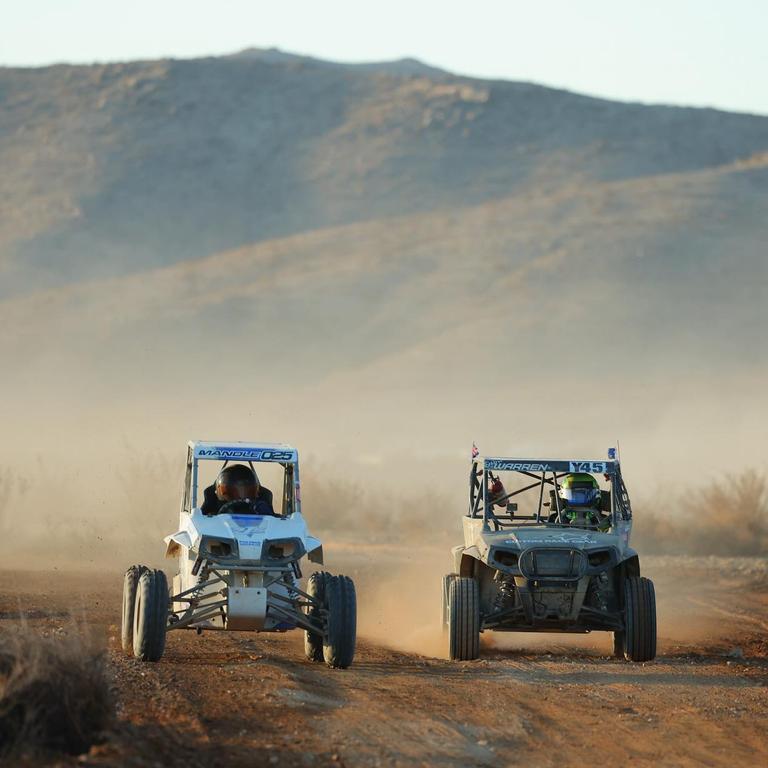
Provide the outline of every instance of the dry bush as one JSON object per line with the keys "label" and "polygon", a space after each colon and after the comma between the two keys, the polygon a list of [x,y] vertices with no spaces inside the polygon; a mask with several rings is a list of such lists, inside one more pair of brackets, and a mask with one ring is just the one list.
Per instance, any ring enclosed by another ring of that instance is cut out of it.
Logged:
{"label": "dry bush", "polygon": [[645,551],[666,554],[678,552],[694,555],[753,556],[768,556],[768,475],[753,469],[747,469],[740,473],[727,475],[719,480],[713,480],[706,485],[681,494],[665,493],[656,494],[654,503],[641,502],[636,508],[633,543]]}
{"label": "dry bush", "polygon": [[87,751],[109,724],[113,715],[114,707],[108,681],[103,650],[86,636],[76,631],[52,637],[43,637],[23,623],[13,630],[0,634],[0,757],[7,759],[15,755],[52,751],[78,754]]}

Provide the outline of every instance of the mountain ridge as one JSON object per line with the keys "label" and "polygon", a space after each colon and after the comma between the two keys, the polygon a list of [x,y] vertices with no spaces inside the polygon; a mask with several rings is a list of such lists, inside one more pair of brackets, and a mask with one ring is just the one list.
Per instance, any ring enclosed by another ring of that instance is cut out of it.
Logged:
{"label": "mountain ridge", "polygon": [[588,182],[659,174],[721,165],[765,151],[768,120],[706,110],[626,105],[529,85],[441,75],[440,79],[316,65],[297,70],[292,62],[215,59],[148,62],[15,73],[0,69],[0,160],[5,170],[0,186],[5,204],[0,211],[0,266],[5,276],[4,295],[94,274],[106,275],[204,255],[249,243],[331,225],[476,203],[551,188],[581,178]]}

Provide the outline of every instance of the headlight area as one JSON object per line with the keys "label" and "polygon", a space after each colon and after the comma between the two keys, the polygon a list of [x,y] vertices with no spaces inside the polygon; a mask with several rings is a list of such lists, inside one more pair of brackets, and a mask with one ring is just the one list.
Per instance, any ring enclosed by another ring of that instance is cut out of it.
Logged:
{"label": "headlight area", "polygon": [[488,555],[488,565],[504,570],[518,570],[519,551],[514,551],[507,549],[492,547]]}
{"label": "headlight area", "polygon": [[588,569],[592,572],[606,570],[616,564],[618,558],[614,549],[602,549],[604,550],[588,551],[586,553],[588,560]]}
{"label": "headlight area", "polygon": [[298,538],[268,540],[263,542],[261,560],[280,564],[284,564],[299,560],[306,552],[303,542]]}
{"label": "headlight area", "polygon": [[237,543],[234,539],[224,539],[216,537],[203,536],[199,548],[199,553],[201,557],[209,557],[215,560],[234,558],[239,558],[239,549]]}

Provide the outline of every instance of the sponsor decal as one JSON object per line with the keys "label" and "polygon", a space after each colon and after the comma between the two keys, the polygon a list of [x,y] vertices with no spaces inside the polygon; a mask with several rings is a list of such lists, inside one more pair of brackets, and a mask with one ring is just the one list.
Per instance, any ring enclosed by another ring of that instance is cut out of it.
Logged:
{"label": "sponsor decal", "polygon": [[597,543],[597,538],[588,534],[565,533],[544,537],[525,537],[522,542],[524,545],[531,544],[546,544],[553,543],[576,544],[586,544]]}
{"label": "sponsor decal", "polygon": [[532,472],[553,471],[553,469],[549,464],[543,463],[529,463],[513,462],[501,460],[485,460],[485,468],[492,469],[506,471],[527,471]]}
{"label": "sponsor decal", "polygon": [[246,537],[250,539],[261,534],[263,530],[266,526],[266,522],[263,516],[233,516],[232,520],[237,527],[237,535]]}
{"label": "sponsor decal", "polygon": [[212,447],[214,448],[199,448],[196,455],[201,458],[224,459],[240,459],[262,461],[292,461],[295,455],[293,451],[278,450],[272,449],[242,448]]}

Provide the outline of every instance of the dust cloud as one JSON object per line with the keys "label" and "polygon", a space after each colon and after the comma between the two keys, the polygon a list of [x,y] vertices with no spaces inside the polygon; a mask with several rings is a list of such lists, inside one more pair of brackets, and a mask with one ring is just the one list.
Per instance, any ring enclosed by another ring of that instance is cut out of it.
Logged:
{"label": "dust cloud", "polygon": [[[311,530],[324,541],[327,570],[352,576],[357,584],[360,636],[394,649],[442,657],[447,652],[440,628],[441,577],[453,570],[450,548],[462,542],[461,523],[466,487],[464,471],[439,483],[439,470],[427,460],[410,480],[404,471],[399,478],[378,461],[347,475],[340,474],[341,467],[308,457],[304,462],[302,476],[304,511]],[[137,561],[172,572],[174,562],[165,560],[162,538],[176,528],[185,454],[169,455],[122,445],[105,461],[38,463],[0,472],[0,554],[6,566],[19,569],[98,571],[118,584],[123,569]],[[742,573],[752,563],[764,563],[768,547],[768,475],[753,468],[687,487],[666,485],[633,494],[635,513],[633,544],[641,554],[644,572],[658,580],[660,643],[669,649],[727,640],[727,622],[706,604],[723,604],[728,585],[723,575],[740,568],[743,578],[765,578],[761,571]],[[573,652],[609,653],[611,644],[601,632],[593,636],[489,634],[483,638],[487,648],[512,652],[533,649],[562,653]]]}

